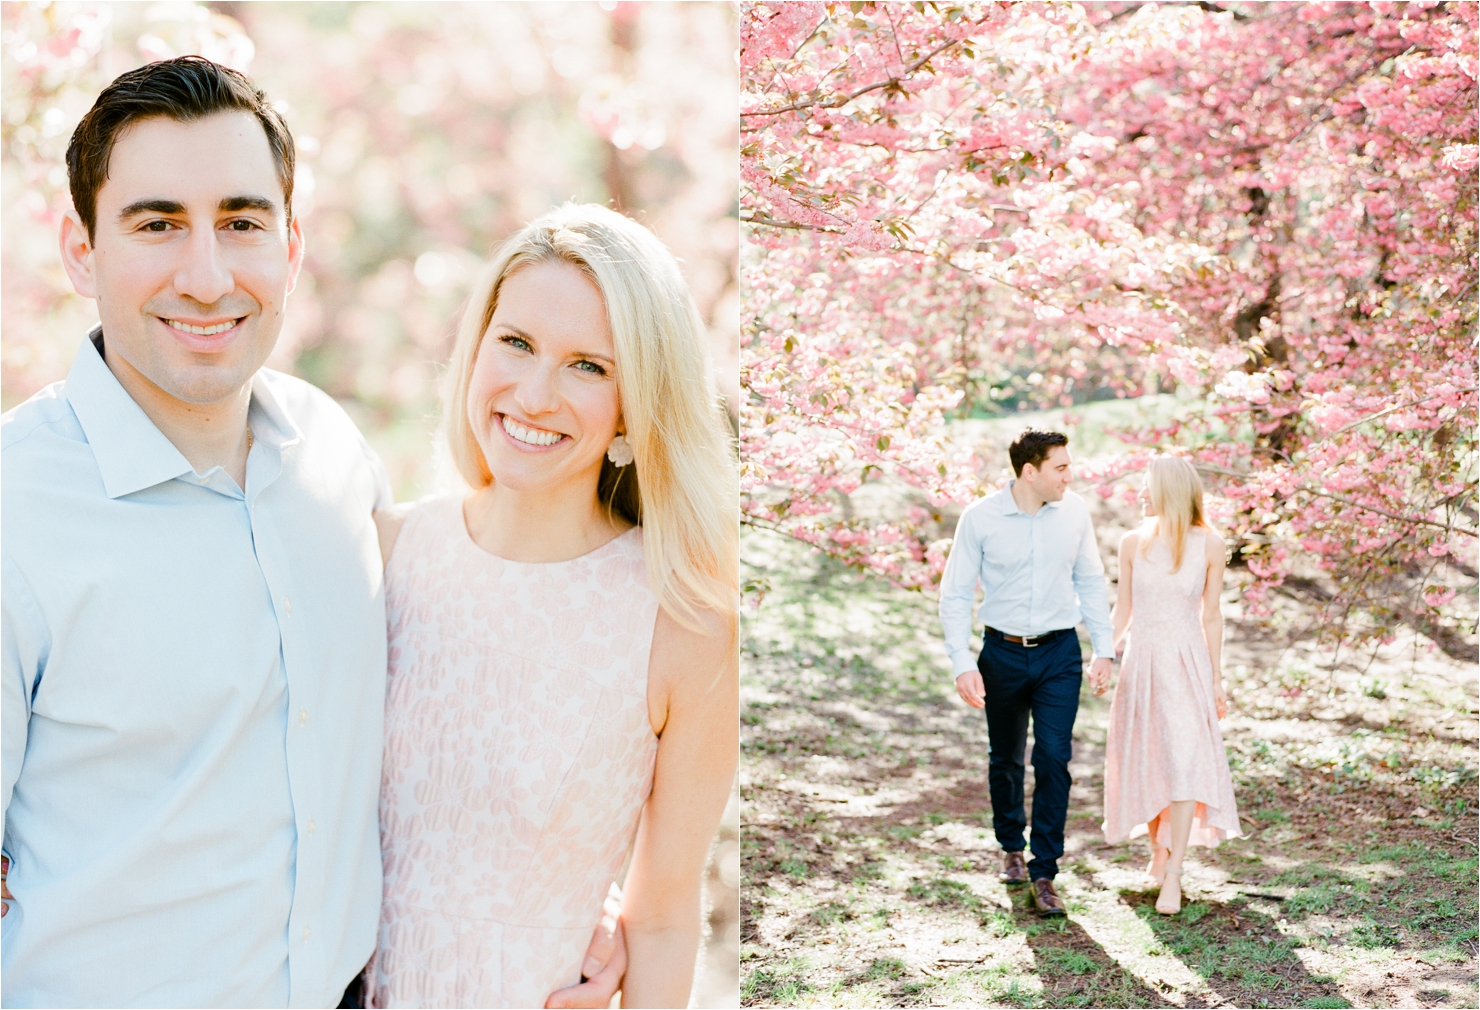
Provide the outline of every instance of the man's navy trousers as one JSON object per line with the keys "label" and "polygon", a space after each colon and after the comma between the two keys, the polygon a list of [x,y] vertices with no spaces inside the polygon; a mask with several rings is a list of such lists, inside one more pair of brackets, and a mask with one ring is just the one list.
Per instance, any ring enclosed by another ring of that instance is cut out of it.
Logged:
{"label": "man's navy trousers", "polygon": [[1078,708],[1083,662],[1077,634],[1071,628],[1030,647],[1008,641],[992,630],[986,630],[978,663],[985,690],[985,713],[989,737],[989,788],[996,839],[1005,852],[1022,851],[1025,847],[1024,760],[1030,713],[1035,741],[1031,757],[1035,775],[1032,814],[1030,877],[1054,879],[1064,848],[1064,828],[1071,783],[1068,765],[1072,754],[1072,732]]}

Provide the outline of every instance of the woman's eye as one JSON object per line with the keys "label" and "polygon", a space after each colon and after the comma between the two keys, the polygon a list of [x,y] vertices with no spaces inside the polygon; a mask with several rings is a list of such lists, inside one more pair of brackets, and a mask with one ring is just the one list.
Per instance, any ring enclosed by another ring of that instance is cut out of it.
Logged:
{"label": "woman's eye", "polygon": [[518,336],[507,334],[499,338],[501,342],[508,346],[522,350],[532,350],[531,345],[525,340]]}
{"label": "woman's eye", "polygon": [[596,363],[588,360],[583,360],[576,363],[576,367],[580,370],[588,372],[590,374],[603,376],[606,375],[606,370]]}

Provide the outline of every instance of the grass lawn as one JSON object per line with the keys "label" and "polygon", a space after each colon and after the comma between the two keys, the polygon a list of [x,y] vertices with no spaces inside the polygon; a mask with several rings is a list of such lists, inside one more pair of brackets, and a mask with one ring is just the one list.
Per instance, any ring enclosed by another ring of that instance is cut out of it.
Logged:
{"label": "grass lawn", "polygon": [[1067,920],[1039,920],[1025,888],[1003,887],[986,785],[985,720],[956,699],[931,596],[901,592],[769,532],[745,532],[742,577],[769,587],[759,606],[747,606],[742,662],[741,999],[747,1006],[1288,1007],[1477,1006],[1477,705],[1474,666],[1408,636],[1374,656],[1346,655],[1334,668],[1303,639],[1300,603],[1291,599],[1274,627],[1241,622],[1234,589],[1228,592],[1225,664],[1233,711],[1223,725],[1246,837],[1188,853],[1184,911],[1169,919],[1154,912],[1155,889],[1144,883],[1145,842],[1106,846],[1100,833],[1103,751],[1109,700],[1084,695],[1077,725],[1067,849],[1057,881],[1070,909]]}

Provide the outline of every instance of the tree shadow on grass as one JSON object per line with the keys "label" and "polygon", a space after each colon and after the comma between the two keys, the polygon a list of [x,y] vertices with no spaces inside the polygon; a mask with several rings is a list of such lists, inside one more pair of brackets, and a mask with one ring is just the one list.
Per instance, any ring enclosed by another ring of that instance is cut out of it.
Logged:
{"label": "tree shadow on grass", "polygon": [[1120,900],[1146,924],[1163,947],[1204,979],[1219,999],[1233,1006],[1294,1006],[1314,1000],[1335,1001],[1325,1005],[1342,1005],[1335,979],[1310,974],[1295,952],[1301,942],[1281,932],[1274,920],[1242,901],[1224,902],[1201,900],[1188,901],[1177,915],[1163,916],[1155,910],[1157,890],[1120,890]]}
{"label": "tree shadow on grass", "polygon": [[1036,971],[1043,984],[1042,1007],[1166,1007],[1179,1005],[1168,1000],[1165,995],[1126,970],[1071,917],[1045,918],[1037,914],[1030,887],[1009,888],[1012,921],[1024,934],[1026,944],[1033,953]]}

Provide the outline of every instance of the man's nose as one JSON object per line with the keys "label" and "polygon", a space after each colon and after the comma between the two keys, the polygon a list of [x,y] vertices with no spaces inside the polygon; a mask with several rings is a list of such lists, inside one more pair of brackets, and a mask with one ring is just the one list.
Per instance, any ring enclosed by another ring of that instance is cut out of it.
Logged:
{"label": "man's nose", "polygon": [[174,277],[174,287],[177,294],[206,306],[210,306],[235,290],[234,276],[223,258],[218,237],[214,228],[193,229],[188,241],[181,246],[182,257]]}

